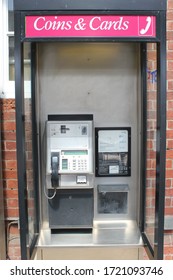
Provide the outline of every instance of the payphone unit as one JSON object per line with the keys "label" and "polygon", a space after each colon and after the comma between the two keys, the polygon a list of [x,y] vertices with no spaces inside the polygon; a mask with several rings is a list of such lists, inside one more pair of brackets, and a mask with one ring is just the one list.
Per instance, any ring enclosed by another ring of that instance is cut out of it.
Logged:
{"label": "payphone unit", "polygon": [[47,152],[46,181],[48,196],[49,218],[49,225],[51,229],[64,228],[70,228],[91,227],[93,218],[93,137],[93,119],[92,115],[86,115],[82,116],[74,115],[58,115],[54,116],[49,116],[46,124],[47,134]]}
{"label": "payphone unit", "polygon": [[47,127],[47,188],[62,187],[66,188],[71,187],[92,187],[91,182],[91,178],[93,174],[93,149],[92,144],[93,138],[92,133],[93,127],[91,116],[83,120],[73,120],[73,117],[68,118],[63,120],[61,116],[56,116],[56,120],[48,120],[46,125]]}

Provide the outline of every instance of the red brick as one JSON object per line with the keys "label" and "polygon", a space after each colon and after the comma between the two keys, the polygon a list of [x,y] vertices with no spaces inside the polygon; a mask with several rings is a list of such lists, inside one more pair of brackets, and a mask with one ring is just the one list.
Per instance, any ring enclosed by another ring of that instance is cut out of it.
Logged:
{"label": "red brick", "polygon": [[168,71],[167,72],[167,80],[172,80],[173,74],[173,69]]}
{"label": "red brick", "polygon": [[147,143],[147,149],[152,149],[153,147],[153,141],[152,140],[148,140]]}
{"label": "red brick", "polygon": [[166,189],[165,191],[165,195],[169,197],[173,197],[173,189]]}
{"label": "red brick", "polygon": [[167,22],[167,30],[171,30],[172,32],[173,28],[173,21],[169,20]]}
{"label": "red brick", "polygon": [[6,198],[6,199],[10,198],[14,198],[12,199],[16,198],[17,200],[18,196],[18,190],[16,189],[6,189],[4,190],[4,194]]}
{"label": "red brick", "polygon": [[165,201],[165,207],[170,207],[171,205],[171,198],[166,198]]}
{"label": "red brick", "polygon": [[173,51],[169,51],[168,53],[167,51],[167,60],[172,60],[173,58]]}
{"label": "red brick", "polygon": [[19,212],[17,208],[12,209],[10,208],[5,208],[5,215],[6,217],[17,218],[19,217]]}
{"label": "red brick", "polygon": [[168,90],[173,90],[173,81],[168,81]]}
{"label": "red brick", "polygon": [[3,112],[4,111],[9,110],[7,111],[11,110],[14,110],[15,108],[15,99],[2,99],[1,98],[0,103],[2,107]]}
{"label": "red brick", "polygon": [[166,178],[166,188],[170,188],[172,186],[172,182],[170,178]]}
{"label": "red brick", "polygon": [[173,121],[168,121],[167,124],[167,129],[173,129]]}
{"label": "red brick", "polygon": [[16,140],[16,132],[14,131],[4,131],[2,134],[2,140]]}
{"label": "red brick", "polygon": [[16,142],[14,141],[6,141],[5,144],[5,150],[16,150]]}
{"label": "red brick", "polygon": [[14,170],[15,169],[16,171],[17,167],[17,161],[13,160],[7,160],[9,161],[5,161],[5,165],[4,165],[6,169],[13,169]]}
{"label": "red brick", "polygon": [[156,175],[156,171],[154,170],[147,170],[147,178],[154,178]]}
{"label": "red brick", "polygon": [[166,162],[166,168],[172,168],[173,166],[173,160],[167,159]]}
{"label": "red brick", "polygon": [[172,0],[168,0],[167,3],[167,10],[169,10],[173,9],[173,1]]}
{"label": "red brick", "polygon": [[[169,50],[173,50],[173,42],[172,41],[168,41],[167,44],[167,48],[168,52]],[[171,11],[172,16],[173,14],[173,12]]]}
{"label": "red brick", "polygon": [[15,160],[16,158],[16,152],[14,151],[3,151],[2,155],[3,153],[3,159],[6,160]]}
{"label": "red brick", "polygon": [[173,159],[173,150],[167,150],[166,155],[167,159]]}
{"label": "red brick", "polygon": [[6,188],[11,189],[17,189],[18,187],[18,181],[15,179],[10,179],[6,180]]}
{"label": "red brick", "polygon": [[166,177],[168,178],[172,178],[173,176],[173,170],[171,169],[172,170],[167,169],[166,172]]}
{"label": "red brick", "polygon": [[18,235],[19,233],[18,222],[16,219],[16,223],[10,226],[10,234],[14,235]]}
{"label": "red brick", "polygon": [[173,139],[173,131],[171,130],[167,130],[166,135],[167,135],[167,139]]}
{"label": "red brick", "polygon": [[164,260],[173,260],[173,256],[169,255],[167,256],[168,255],[164,255]]}
{"label": "red brick", "polygon": [[6,207],[10,208],[8,209],[12,208],[10,209],[18,208],[18,199],[10,198],[11,199],[7,199],[6,202]]}
{"label": "red brick", "polygon": [[146,196],[149,197],[147,196],[152,197],[155,195],[155,189],[153,188],[147,188],[146,191]]}
{"label": "red brick", "polygon": [[169,29],[166,33],[167,39],[169,40],[173,40],[173,32],[170,30]]}
{"label": "red brick", "polygon": [[173,149],[173,139],[171,140],[167,140],[167,149]]}
{"label": "red brick", "polygon": [[173,213],[173,207],[169,208],[167,208],[169,207],[165,208],[165,215],[171,215],[172,217]]}
{"label": "red brick", "polygon": [[165,247],[164,251],[166,255],[167,254],[170,255],[168,254],[173,254],[173,246],[172,248],[170,247]]}
{"label": "red brick", "polygon": [[169,20],[173,20],[173,12],[172,11],[168,11],[167,14],[167,18],[168,22]]}
{"label": "red brick", "polygon": [[4,122],[2,126],[2,131],[15,131],[16,129],[16,123],[13,121],[6,121],[8,122]]}
{"label": "red brick", "polygon": [[168,102],[167,100],[167,110],[173,110],[173,100],[169,100]]}
{"label": "red brick", "polygon": [[167,70],[171,70],[172,72],[173,68],[173,61],[169,60],[168,59],[167,66]]}
{"label": "red brick", "polygon": [[14,122],[15,118],[15,111],[6,111],[2,113],[2,120],[4,121],[9,120],[13,120]]}
{"label": "red brick", "polygon": [[3,178],[6,179],[17,179],[17,171],[15,170],[3,170]]}

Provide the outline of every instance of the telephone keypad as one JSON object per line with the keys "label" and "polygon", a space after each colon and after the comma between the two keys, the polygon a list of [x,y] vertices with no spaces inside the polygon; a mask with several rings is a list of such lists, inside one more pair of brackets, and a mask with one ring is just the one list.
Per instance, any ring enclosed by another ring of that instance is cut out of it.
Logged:
{"label": "telephone keypad", "polygon": [[87,165],[87,160],[85,159],[80,159],[76,160],[73,160],[73,171],[86,171],[88,166]]}
{"label": "telephone keypad", "polygon": [[63,156],[62,159],[60,169],[61,169],[60,172],[63,171],[68,173],[69,172],[87,172],[88,170],[88,158],[84,156],[80,157],[68,157],[68,158]]}

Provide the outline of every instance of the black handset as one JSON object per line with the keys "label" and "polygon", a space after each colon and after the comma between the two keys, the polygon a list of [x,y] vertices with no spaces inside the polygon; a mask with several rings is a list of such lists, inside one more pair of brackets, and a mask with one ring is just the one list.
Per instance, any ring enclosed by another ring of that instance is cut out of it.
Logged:
{"label": "black handset", "polygon": [[58,172],[59,168],[59,154],[58,152],[55,152],[51,153],[51,172],[52,170],[51,175],[51,183],[53,188],[55,188],[59,186],[59,176]]}

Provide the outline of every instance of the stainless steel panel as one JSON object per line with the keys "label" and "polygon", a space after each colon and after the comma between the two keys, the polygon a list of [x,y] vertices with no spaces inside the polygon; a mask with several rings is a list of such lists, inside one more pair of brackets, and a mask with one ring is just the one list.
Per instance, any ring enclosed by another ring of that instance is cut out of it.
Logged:
{"label": "stainless steel panel", "polygon": [[52,248],[42,249],[41,248],[38,258],[41,257],[42,260],[138,260],[139,258],[139,249],[137,248],[125,248],[105,247],[103,251],[103,247],[87,248]]}
{"label": "stainless steel panel", "polygon": [[[38,258],[47,259],[139,259],[139,249],[143,244],[138,227],[139,199],[139,186],[140,178],[139,174],[140,150],[140,116],[139,112],[140,96],[139,87],[140,83],[139,72],[139,48],[138,44],[132,43],[56,43],[43,43],[38,45],[38,90],[40,94],[40,99],[38,100],[40,125],[40,139],[42,152],[41,154],[42,170],[45,170],[44,152],[44,141],[45,123],[48,114],[94,114],[94,127],[113,127],[130,126],[132,131],[131,177],[103,178],[95,178],[93,183],[94,191],[94,202],[95,206],[94,211],[93,229],[91,233],[67,233],[51,234],[48,221],[48,207],[47,200],[43,194],[41,203],[43,218],[42,229],[37,248]],[[110,214],[106,215],[97,213],[97,185],[110,185],[114,184],[123,185],[128,185],[128,202],[127,213],[122,215]],[[44,185],[44,172],[42,172],[42,182],[41,189]]]}
{"label": "stainless steel panel", "polygon": [[37,246],[37,259],[100,259],[139,259],[139,248],[143,246],[143,243],[137,225],[135,221],[130,221],[116,222],[112,221],[112,223],[95,223],[92,233],[71,233],[51,234],[50,230],[42,230],[40,235],[39,242]]}
{"label": "stainless steel panel", "polygon": [[43,248],[54,247],[99,247],[105,247],[109,246],[120,247],[139,247],[143,245],[139,230],[137,225],[135,221],[127,221],[117,222],[111,221],[113,222],[107,222],[103,223],[103,222],[95,224],[94,225],[92,233],[71,233],[65,232],[67,233],[51,234],[51,230],[42,230],[40,234],[39,242],[37,247]]}
{"label": "stainless steel panel", "polygon": [[[139,64],[139,48],[138,44],[132,43],[76,43],[43,43],[38,45],[38,90],[40,94],[40,99],[38,100],[40,125],[40,141],[44,143],[45,122],[48,114],[94,114],[94,127],[105,126],[111,127],[120,126],[130,126],[132,129],[132,136],[131,177],[103,178],[95,178],[94,185],[95,191],[94,198],[95,200],[97,195],[96,186],[100,184],[128,184],[129,188],[128,199],[128,210],[125,219],[138,220],[139,185],[140,181],[139,173],[140,139],[139,113],[140,103],[138,68]],[[43,220],[43,227],[48,229],[47,201],[43,194],[42,198]],[[42,152],[42,157],[41,161],[43,165],[40,169],[45,170],[44,150],[44,146],[41,146]],[[102,217],[99,216],[95,207],[95,219],[98,220]],[[44,185],[45,175],[42,173],[42,189]]]}

